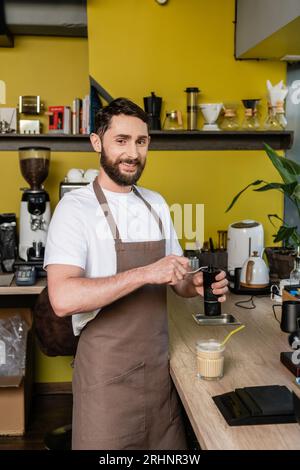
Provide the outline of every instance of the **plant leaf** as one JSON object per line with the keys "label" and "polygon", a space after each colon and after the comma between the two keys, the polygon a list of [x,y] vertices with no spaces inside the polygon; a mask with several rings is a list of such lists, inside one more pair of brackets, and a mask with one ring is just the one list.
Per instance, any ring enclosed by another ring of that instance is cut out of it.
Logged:
{"label": "plant leaf", "polygon": [[296,182],[298,181],[293,181],[295,182],[287,184],[281,183],[269,183],[262,187],[254,190],[255,191],[260,192],[274,189],[281,190],[289,196],[291,196],[293,193],[298,183]]}
{"label": "plant leaf", "polygon": [[279,156],[275,150],[271,148],[268,144],[264,143],[265,150],[271,161],[279,173],[282,179],[286,183],[291,183],[298,180],[297,176],[300,176],[300,165],[295,162],[284,157]]}
{"label": "plant leaf", "polygon": [[284,220],[281,218],[276,214],[268,214],[268,218],[271,224],[275,227],[274,222],[273,224],[272,218],[278,219],[279,220],[284,223]]}
{"label": "plant leaf", "polygon": [[269,183],[257,189],[254,189],[254,191],[260,192],[269,190],[274,189],[281,189],[285,186],[284,183]]}
{"label": "plant leaf", "polygon": [[297,227],[291,227],[284,225],[282,225],[279,229],[274,240],[275,243],[278,242],[285,240],[288,241],[289,238],[297,232]]}
{"label": "plant leaf", "polygon": [[293,193],[291,195],[300,201],[300,184],[298,183],[295,187]]}
{"label": "plant leaf", "polygon": [[250,187],[252,186],[256,186],[264,182],[263,180],[256,180],[248,185],[237,194],[233,199],[229,206],[226,210],[225,212],[227,212],[231,209],[238,199],[242,194],[244,192]]}

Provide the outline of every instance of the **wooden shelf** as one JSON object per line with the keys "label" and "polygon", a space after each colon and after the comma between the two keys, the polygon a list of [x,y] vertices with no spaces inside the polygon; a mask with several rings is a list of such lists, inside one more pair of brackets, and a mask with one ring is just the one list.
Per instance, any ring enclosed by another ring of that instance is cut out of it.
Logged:
{"label": "wooden shelf", "polygon": [[[290,149],[293,143],[293,131],[239,131],[235,132],[231,131],[226,132],[222,131],[150,131],[151,139],[150,150],[159,151],[167,150],[182,151],[187,150],[191,151],[208,150],[260,150],[264,148],[262,144],[266,143],[276,150],[283,149]],[[88,135],[53,135],[49,134],[31,135],[9,134],[0,134],[0,151],[15,151],[24,146],[42,146],[49,147],[51,151],[72,152],[89,152],[93,151]]]}
{"label": "wooden shelf", "polygon": [[38,134],[34,135],[14,134],[0,134],[0,151],[15,151],[22,147],[32,146],[33,147],[49,147],[51,151],[70,152],[92,152],[93,149],[88,135],[78,135]]}
{"label": "wooden shelf", "polygon": [[259,150],[264,148],[262,144],[267,143],[274,149],[287,149],[291,147],[293,142],[293,131],[279,131],[275,132],[267,131],[212,131],[151,131],[151,142],[150,149],[153,150]]}
{"label": "wooden shelf", "polygon": [[31,295],[36,294],[36,295],[40,294],[47,284],[47,282],[46,278],[39,278],[34,286],[17,286],[15,282],[15,280],[13,280],[10,286],[6,287],[0,287],[0,296],[3,295]]}

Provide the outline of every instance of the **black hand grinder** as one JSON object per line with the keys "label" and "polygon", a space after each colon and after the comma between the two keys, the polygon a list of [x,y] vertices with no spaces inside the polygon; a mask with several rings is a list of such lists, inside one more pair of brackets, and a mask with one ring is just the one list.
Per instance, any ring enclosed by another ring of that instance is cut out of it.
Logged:
{"label": "black hand grinder", "polygon": [[200,270],[203,272],[204,302],[204,311],[205,315],[210,316],[221,316],[221,305],[217,298],[221,296],[213,294],[213,290],[211,286],[216,280],[215,277],[222,271],[210,265],[207,267]]}

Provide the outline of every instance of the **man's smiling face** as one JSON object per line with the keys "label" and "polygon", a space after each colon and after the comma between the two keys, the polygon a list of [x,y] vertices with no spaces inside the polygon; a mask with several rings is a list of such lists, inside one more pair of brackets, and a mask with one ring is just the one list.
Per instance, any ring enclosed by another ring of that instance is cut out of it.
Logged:
{"label": "man's smiling face", "polygon": [[106,174],[116,183],[121,186],[129,186],[136,183],[139,179],[145,166],[147,152],[149,144],[149,137],[146,123],[136,117],[121,114],[112,117],[111,122],[109,127],[101,139],[101,165]]}

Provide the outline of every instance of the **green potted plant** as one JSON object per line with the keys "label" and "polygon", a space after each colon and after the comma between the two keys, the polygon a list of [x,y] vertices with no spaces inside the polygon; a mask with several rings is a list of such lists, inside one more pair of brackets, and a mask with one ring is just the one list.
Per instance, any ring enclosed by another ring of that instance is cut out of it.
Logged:
{"label": "green potted plant", "polygon": [[[283,278],[289,277],[289,274],[293,267],[295,253],[300,245],[300,165],[293,161],[287,158],[279,156],[276,151],[266,144],[264,144],[266,152],[272,163],[278,172],[282,180],[280,183],[276,182],[272,183],[261,180],[257,180],[249,184],[237,194],[235,196],[226,211],[227,212],[232,208],[242,194],[250,187],[255,187],[254,191],[259,192],[263,192],[271,190],[275,190],[279,191],[289,199],[295,208],[298,215],[299,224],[295,226],[290,226],[280,217],[276,214],[267,214],[271,223],[277,230],[273,237],[275,243],[282,243],[283,247],[271,247],[265,249],[269,264],[271,277],[276,278],[276,277]],[[279,227],[275,225],[274,221],[279,222]]]}

